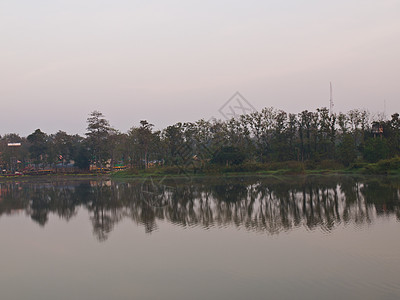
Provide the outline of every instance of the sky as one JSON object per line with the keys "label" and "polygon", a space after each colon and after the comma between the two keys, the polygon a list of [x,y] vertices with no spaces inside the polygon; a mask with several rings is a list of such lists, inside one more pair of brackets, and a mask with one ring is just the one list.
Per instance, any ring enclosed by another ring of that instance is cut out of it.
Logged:
{"label": "sky", "polygon": [[16,132],[25,137],[38,128],[47,133],[54,133],[60,130],[73,134],[85,134],[87,116],[94,110],[101,111],[115,128],[123,132],[145,119],[160,129],[178,122],[195,121],[199,119],[222,118],[219,110],[238,91],[257,111],[268,106],[294,113],[329,106],[329,82],[333,85],[334,112],[347,111],[354,108],[367,109],[373,114],[400,112],[399,74],[400,70],[400,0],[338,0],[332,1],[310,0],[241,0],[204,0],[200,1],[154,0],[143,1],[127,0],[0,0],[0,99],[1,103],[0,134]]}

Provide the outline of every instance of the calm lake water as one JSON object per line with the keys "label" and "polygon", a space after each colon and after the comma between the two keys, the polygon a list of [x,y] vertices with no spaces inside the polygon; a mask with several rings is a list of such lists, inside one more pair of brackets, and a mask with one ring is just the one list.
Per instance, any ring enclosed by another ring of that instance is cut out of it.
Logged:
{"label": "calm lake water", "polygon": [[182,180],[170,179],[120,182],[106,181],[0,182],[0,299],[228,299],[400,299],[400,180],[390,180],[386,178],[368,178],[315,176],[311,177],[247,178]]}

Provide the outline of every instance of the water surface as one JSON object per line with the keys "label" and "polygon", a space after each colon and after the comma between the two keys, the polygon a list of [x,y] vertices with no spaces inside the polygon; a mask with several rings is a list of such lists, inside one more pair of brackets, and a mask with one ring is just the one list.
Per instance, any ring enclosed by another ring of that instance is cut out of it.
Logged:
{"label": "water surface", "polygon": [[121,182],[103,181],[10,182],[0,183],[0,236],[1,240],[0,275],[0,299],[338,299],[400,299],[400,259],[399,218],[400,181],[383,178],[327,177],[311,177],[246,178],[182,180],[170,179]]}

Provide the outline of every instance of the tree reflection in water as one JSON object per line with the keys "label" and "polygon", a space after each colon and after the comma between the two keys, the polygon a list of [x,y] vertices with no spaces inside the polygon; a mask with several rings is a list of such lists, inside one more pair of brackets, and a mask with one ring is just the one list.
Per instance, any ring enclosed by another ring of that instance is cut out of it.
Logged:
{"label": "tree reflection in water", "polygon": [[310,230],[318,228],[328,232],[340,224],[354,223],[358,226],[370,223],[380,215],[393,215],[400,221],[399,196],[400,181],[386,178],[359,178],[348,176],[316,176],[310,177],[250,178],[234,178],[227,180],[220,180],[213,178],[195,180],[190,183],[178,180],[113,182],[114,181],[59,181],[46,183],[36,182],[8,182],[0,184],[0,216],[23,212],[41,226],[45,226],[51,213],[67,221],[74,217],[81,207],[89,212],[94,234],[101,241],[105,241],[115,225],[126,217],[130,219],[150,233],[157,229],[157,222],[162,220],[185,227],[198,226],[205,228],[216,226],[233,226],[268,234],[275,234],[302,226]]}

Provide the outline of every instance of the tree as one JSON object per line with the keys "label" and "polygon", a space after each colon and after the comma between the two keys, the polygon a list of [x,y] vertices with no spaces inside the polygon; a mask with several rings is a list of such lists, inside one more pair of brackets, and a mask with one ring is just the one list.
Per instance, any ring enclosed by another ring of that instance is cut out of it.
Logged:
{"label": "tree", "polygon": [[140,120],[140,127],[133,127],[129,130],[127,135],[125,139],[125,152],[128,156],[132,168],[134,161],[139,166],[143,168],[148,168],[150,156],[151,156],[157,152],[160,143],[159,138],[159,132],[153,132],[151,128],[155,125],[149,123],[145,120]]}
{"label": "tree", "polygon": [[312,119],[313,113],[306,110],[298,114],[299,133],[300,141],[300,148],[302,160],[305,160],[311,158],[311,137]]}
{"label": "tree", "polygon": [[87,120],[88,125],[86,134],[90,148],[92,152],[93,157],[93,161],[102,168],[103,160],[108,156],[107,149],[107,145],[108,139],[111,129],[109,122],[101,112],[97,111],[93,111]]}
{"label": "tree", "polygon": [[272,148],[273,152],[273,156],[274,160],[282,161],[287,160],[290,156],[288,146],[287,133],[288,135],[287,126],[287,113],[281,110],[276,112],[274,120],[274,130],[271,148]]}
{"label": "tree", "polygon": [[[328,109],[324,107],[324,108],[317,109],[319,116],[319,130],[318,137],[319,139],[318,144],[319,152],[323,158],[331,158],[333,153],[334,141],[334,127],[335,119],[334,115],[330,115]],[[333,128],[333,133],[332,131]]]}
{"label": "tree", "polygon": [[[14,133],[10,134],[5,134],[0,140],[0,164],[1,170],[5,169],[9,170],[15,168],[18,161],[19,161],[24,165],[26,164],[29,157],[29,142],[27,142],[26,138],[21,137],[17,134]],[[14,147],[9,147],[7,143],[21,143],[21,146],[16,148]]]}
{"label": "tree", "polygon": [[143,162],[146,169],[148,167],[149,149],[151,141],[152,141],[153,137],[152,129],[154,125],[149,123],[145,120],[141,120],[140,122],[141,126],[138,129],[138,141],[140,149],[142,153]]}
{"label": "tree", "polygon": [[351,163],[353,163],[356,158],[356,148],[354,143],[354,139],[351,134],[344,134],[341,142],[338,146],[338,152],[337,150],[338,155],[338,159],[346,166],[347,166]]}
{"label": "tree", "polygon": [[245,159],[245,154],[241,152],[239,148],[230,146],[226,146],[221,148],[221,150],[217,152],[214,156],[211,161],[213,163],[229,166],[230,165],[238,165],[242,163]]}
{"label": "tree", "polygon": [[175,164],[179,163],[180,158],[179,154],[179,150],[185,142],[183,138],[183,127],[181,123],[176,124],[172,125],[163,130],[162,135],[163,141],[166,149],[165,150],[166,159],[168,164]]}
{"label": "tree", "polygon": [[55,153],[57,157],[57,160],[62,162],[63,165],[65,161],[68,164],[71,159],[73,151],[73,136],[69,135],[65,132],[60,130],[54,135],[52,135],[52,138],[54,146]]}
{"label": "tree", "polygon": [[250,133],[252,138],[253,138],[256,150],[255,154],[260,162],[262,162],[266,160],[271,149],[271,141],[274,129],[273,127],[275,118],[276,112],[272,107],[261,109],[261,112],[254,112],[244,117],[246,124],[249,128]]}
{"label": "tree", "polygon": [[400,114],[396,113],[391,116],[393,118],[388,122],[387,122],[389,126],[385,126],[384,130],[386,129],[386,132],[384,131],[384,134],[388,141],[388,145],[390,148],[390,152],[391,156],[398,155],[400,154],[400,120],[399,115]]}
{"label": "tree", "polygon": [[112,169],[114,166],[116,161],[118,161],[123,155],[123,147],[125,140],[125,136],[118,131],[119,130],[111,129],[110,132],[108,139],[108,143],[109,153],[111,160],[110,164]]}
{"label": "tree", "polygon": [[85,144],[86,143],[81,143],[83,144],[80,144],[76,147],[73,155],[74,165],[79,168],[83,170],[89,170],[90,166],[90,152],[88,148]]}
{"label": "tree", "polygon": [[31,145],[29,149],[31,156],[34,160],[34,162],[36,166],[42,162],[43,162],[48,147],[47,146],[47,135],[40,130],[41,129],[36,129],[34,133],[30,134],[27,138]]}
{"label": "tree", "polygon": [[388,158],[389,154],[389,148],[386,139],[378,138],[371,138],[366,141],[365,146],[363,150],[363,154],[366,161],[373,163],[374,163],[382,159],[384,159]]}

